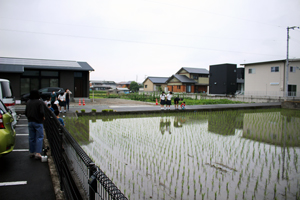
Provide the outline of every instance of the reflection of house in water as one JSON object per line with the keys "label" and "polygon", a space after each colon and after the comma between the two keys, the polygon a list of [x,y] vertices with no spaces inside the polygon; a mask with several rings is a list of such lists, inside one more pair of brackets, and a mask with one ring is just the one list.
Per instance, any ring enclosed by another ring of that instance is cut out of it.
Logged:
{"label": "reflection of house in water", "polygon": [[284,143],[289,146],[299,146],[300,144],[299,131],[299,127],[297,127],[300,123],[300,118],[298,117],[289,116],[284,114],[284,111],[280,112],[276,112],[254,113],[248,113],[244,114],[244,118],[243,137],[246,138],[262,142],[278,145],[283,145]]}
{"label": "reflection of house in water", "polygon": [[73,137],[78,143],[82,145],[85,145],[91,142],[89,142],[90,137],[89,132],[89,119],[79,117],[78,119],[75,119],[66,125],[68,126],[66,127]]}
{"label": "reflection of house in water", "polygon": [[208,131],[218,134],[225,135],[235,135],[235,130],[238,129],[243,129],[243,116],[241,113],[237,112],[222,112],[220,113],[213,113],[208,116]]}

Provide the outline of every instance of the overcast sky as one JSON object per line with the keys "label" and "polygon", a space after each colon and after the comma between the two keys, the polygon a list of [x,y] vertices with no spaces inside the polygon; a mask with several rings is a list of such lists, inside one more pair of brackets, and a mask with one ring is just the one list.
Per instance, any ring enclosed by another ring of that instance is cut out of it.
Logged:
{"label": "overcast sky", "polygon": [[[53,0],[49,1],[35,0],[0,0],[0,57],[12,57],[46,59],[86,61],[96,70],[89,75],[91,80],[134,81],[143,82],[146,76],[157,76],[168,77],[174,74],[182,67],[209,68],[209,65],[226,63],[241,64],[251,62],[286,59],[287,33],[286,27],[291,26],[300,26],[300,0],[294,0],[137,0]],[[290,58],[300,58],[300,29],[290,31]]]}

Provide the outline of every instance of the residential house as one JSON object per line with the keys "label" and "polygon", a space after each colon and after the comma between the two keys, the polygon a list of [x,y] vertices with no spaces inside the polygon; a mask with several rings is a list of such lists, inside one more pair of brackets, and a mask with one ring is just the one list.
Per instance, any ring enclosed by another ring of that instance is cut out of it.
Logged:
{"label": "residential house", "polygon": [[167,86],[166,82],[168,79],[168,77],[148,77],[144,80],[143,84],[144,86],[144,90],[145,92],[154,91],[160,91],[160,89],[163,91],[165,91],[165,89]]}
{"label": "residential house", "polygon": [[69,89],[72,93],[72,97],[85,98],[89,98],[89,77],[90,71],[95,71],[87,62],[83,62],[63,60],[34,59],[28,58],[0,57],[0,78],[6,79],[10,80],[11,85],[14,95],[16,99],[20,99],[22,94],[29,93],[30,91],[47,87],[61,87],[65,89]]}
{"label": "residential house", "polygon": [[207,92],[207,88],[209,84],[209,71],[206,69],[202,68],[198,68],[182,67],[176,74],[171,76],[167,81],[167,86],[169,91],[176,92],[196,93],[201,92],[201,93],[205,92],[206,93]]}
{"label": "residential house", "polygon": [[242,85],[244,80],[241,78],[243,78],[242,74],[243,70],[239,70],[239,79],[237,79],[237,71],[236,64],[229,64],[227,63],[225,64],[210,65],[209,89],[209,93],[212,94],[226,94],[224,95],[231,94],[235,94],[237,90],[237,82],[239,82],[240,86],[239,86],[241,90],[243,87]]}
{"label": "residential house", "polygon": [[[243,64],[245,69],[245,95],[268,96],[286,97],[286,60],[274,60],[272,61],[268,61],[251,63],[247,63]],[[300,83],[300,59],[289,59],[288,78],[288,96],[295,97],[300,97],[300,91],[299,93]]]}
{"label": "residential house", "polygon": [[114,81],[105,81],[91,80],[90,83],[90,88],[93,90],[105,90],[112,89],[116,88],[117,85],[116,84]]}

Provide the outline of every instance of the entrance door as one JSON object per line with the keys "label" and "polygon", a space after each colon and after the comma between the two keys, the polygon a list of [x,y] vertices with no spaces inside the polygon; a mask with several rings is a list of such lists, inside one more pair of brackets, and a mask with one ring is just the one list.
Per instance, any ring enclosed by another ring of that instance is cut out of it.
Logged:
{"label": "entrance door", "polygon": [[83,97],[83,89],[82,84],[83,86],[83,82],[82,78],[75,78],[74,81],[75,81],[74,84],[75,88],[74,97]]}
{"label": "entrance door", "polygon": [[187,85],[186,88],[186,92],[189,93],[191,92],[191,85]]}

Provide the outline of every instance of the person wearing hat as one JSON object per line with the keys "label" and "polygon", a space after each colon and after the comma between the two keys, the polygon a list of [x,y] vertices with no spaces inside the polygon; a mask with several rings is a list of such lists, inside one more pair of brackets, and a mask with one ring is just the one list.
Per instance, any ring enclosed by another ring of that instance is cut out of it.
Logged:
{"label": "person wearing hat", "polygon": [[34,157],[37,159],[41,159],[41,153],[42,151],[44,134],[43,129],[43,121],[45,120],[44,107],[45,107],[44,102],[40,100],[40,95],[38,90],[31,90],[29,99],[30,98],[26,105],[25,112],[25,114],[28,120],[29,140],[29,147],[30,157]]}

